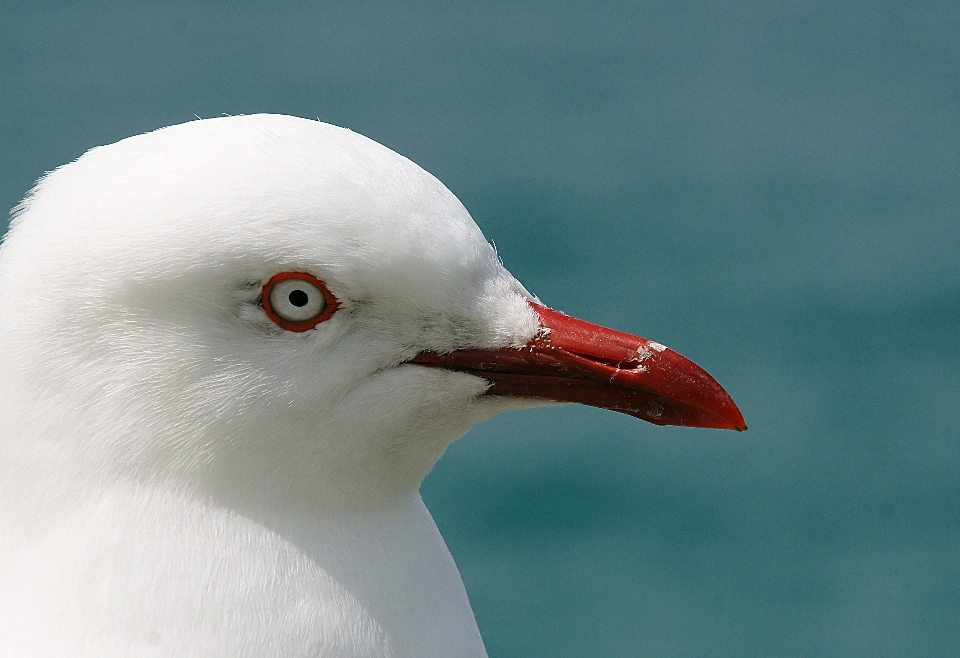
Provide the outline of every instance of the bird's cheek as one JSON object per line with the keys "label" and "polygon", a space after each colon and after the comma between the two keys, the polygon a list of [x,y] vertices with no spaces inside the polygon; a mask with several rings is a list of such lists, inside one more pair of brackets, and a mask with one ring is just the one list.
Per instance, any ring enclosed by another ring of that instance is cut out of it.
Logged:
{"label": "bird's cheek", "polygon": [[462,436],[476,423],[493,413],[482,395],[488,385],[486,381],[468,374],[405,365],[378,373],[353,390],[324,416],[321,431],[336,428],[336,446],[319,448],[325,453],[336,449],[338,462],[353,461],[364,470],[387,470],[409,486],[417,486],[451,443]]}

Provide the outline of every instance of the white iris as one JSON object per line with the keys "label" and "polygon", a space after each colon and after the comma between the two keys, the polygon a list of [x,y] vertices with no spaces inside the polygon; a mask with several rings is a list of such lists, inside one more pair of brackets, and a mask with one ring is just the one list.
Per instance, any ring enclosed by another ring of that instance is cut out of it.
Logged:
{"label": "white iris", "polygon": [[270,292],[270,305],[275,314],[284,320],[291,322],[303,322],[315,318],[323,312],[326,306],[326,300],[321,290],[311,283],[301,279],[287,279],[277,283]]}

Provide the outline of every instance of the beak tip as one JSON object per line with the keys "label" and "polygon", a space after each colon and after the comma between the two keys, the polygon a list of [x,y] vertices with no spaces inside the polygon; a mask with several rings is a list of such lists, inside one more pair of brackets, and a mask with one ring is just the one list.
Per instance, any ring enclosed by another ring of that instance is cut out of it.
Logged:
{"label": "beak tip", "polygon": [[742,414],[730,398],[730,401],[734,408],[735,413],[728,416],[729,422],[728,428],[739,432],[743,432],[747,431],[748,427]]}

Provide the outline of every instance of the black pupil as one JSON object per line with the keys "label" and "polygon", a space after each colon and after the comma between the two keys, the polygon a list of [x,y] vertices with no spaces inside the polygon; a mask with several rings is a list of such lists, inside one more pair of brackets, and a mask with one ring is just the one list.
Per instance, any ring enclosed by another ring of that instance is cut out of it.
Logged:
{"label": "black pupil", "polygon": [[291,304],[297,307],[301,307],[305,306],[308,302],[309,298],[306,292],[298,289],[294,290],[290,293],[288,298]]}

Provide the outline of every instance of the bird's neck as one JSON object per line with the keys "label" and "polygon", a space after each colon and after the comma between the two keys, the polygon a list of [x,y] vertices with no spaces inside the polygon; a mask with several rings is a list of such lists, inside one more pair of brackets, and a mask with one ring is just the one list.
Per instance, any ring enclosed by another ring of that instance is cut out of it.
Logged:
{"label": "bird's neck", "polygon": [[[478,658],[486,656],[459,573],[431,517],[416,492],[390,509],[360,513],[289,513],[269,519],[254,519],[210,501],[155,485],[118,484],[58,511],[58,520],[44,531],[34,533],[0,561],[0,608],[16,599],[25,619],[78,630],[76,637],[65,631],[62,655],[69,655],[74,646],[99,642],[103,638],[146,649],[158,637],[167,648],[182,648],[181,656],[194,650],[196,638],[183,633],[199,624],[218,646],[205,655],[243,654],[270,646],[259,655],[300,655],[322,649],[323,655],[462,656]],[[54,605],[66,591],[77,606],[62,610]],[[142,596],[145,583],[150,583],[148,596]],[[38,582],[51,584],[48,589],[37,588]],[[269,653],[282,646],[284,653]]]}
{"label": "bird's neck", "polygon": [[391,510],[345,515],[328,515],[310,518],[290,516],[277,523],[276,531],[299,549],[341,585],[383,629],[397,655],[426,656],[486,656],[458,570],[432,518],[416,493]]}

